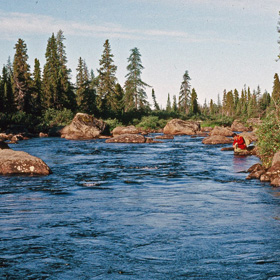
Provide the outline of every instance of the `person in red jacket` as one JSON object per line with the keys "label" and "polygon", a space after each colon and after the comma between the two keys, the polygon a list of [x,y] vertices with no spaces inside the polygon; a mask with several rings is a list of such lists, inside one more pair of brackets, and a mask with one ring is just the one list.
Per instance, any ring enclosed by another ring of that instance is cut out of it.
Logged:
{"label": "person in red jacket", "polygon": [[233,145],[235,153],[236,152],[238,152],[246,150],[247,146],[246,146],[244,138],[242,136],[235,133],[233,134],[234,140]]}

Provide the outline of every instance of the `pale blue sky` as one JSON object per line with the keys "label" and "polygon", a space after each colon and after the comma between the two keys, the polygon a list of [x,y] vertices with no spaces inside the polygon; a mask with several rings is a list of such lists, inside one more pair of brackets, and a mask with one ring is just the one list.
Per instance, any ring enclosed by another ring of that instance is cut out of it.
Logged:
{"label": "pale blue sky", "polygon": [[[13,59],[14,53],[14,47],[18,38],[22,38],[27,44],[30,65],[33,70],[34,59],[39,58],[42,69],[45,62],[44,57],[48,38],[60,29],[64,32],[68,66],[72,71],[72,78],[75,82],[76,69],[79,57],[84,58],[88,66],[96,75],[105,40],[109,39],[115,64],[118,68],[116,75],[119,83],[123,86],[127,72],[127,59],[130,54],[130,50],[136,47],[141,51],[143,68],[142,80],[154,88],[158,102],[165,107],[168,93],[172,96],[178,95],[184,72],[188,69],[191,80],[191,86],[196,89],[200,104],[204,103],[205,97],[209,103],[211,97],[216,103],[218,94],[222,97],[223,90],[232,90],[236,88],[240,92],[245,84],[252,89],[256,89],[258,85],[264,90],[271,92],[274,74],[280,72],[280,62],[275,62],[279,52],[277,25],[279,18],[280,4],[279,0],[237,0],[231,1],[219,0],[62,0],[0,0],[0,63],[5,65],[9,56]],[[151,102],[151,88],[147,88],[147,93]]]}

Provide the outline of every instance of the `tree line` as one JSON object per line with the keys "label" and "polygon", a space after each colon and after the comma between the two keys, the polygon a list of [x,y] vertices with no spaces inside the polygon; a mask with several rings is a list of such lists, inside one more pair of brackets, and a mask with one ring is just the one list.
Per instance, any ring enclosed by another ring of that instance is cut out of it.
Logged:
{"label": "tree line", "polygon": [[[54,32],[48,40],[45,55],[45,64],[41,67],[39,59],[35,59],[32,74],[28,62],[27,46],[23,39],[19,39],[15,45],[15,52],[12,63],[9,58],[7,64],[3,66],[0,78],[0,117],[7,123],[15,121],[15,116],[21,115],[30,119],[40,119],[50,111],[81,112],[87,113],[102,119],[115,118],[127,124],[131,119],[149,115],[156,115],[166,118],[172,117],[191,118],[216,118],[220,116],[235,117],[261,117],[265,115],[267,110],[280,102],[280,84],[278,74],[275,74],[272,95],[267,92],[261,93],[260,87],[252,91],[250,87],[244,86],[240,93],[236,90],[224,91],[221,102],[219,95],[216,103],[211,99],[208,103],[206,99],[203,105],[199,104],[196,90],[191,87],[189,71],[184,72],[177,102],[177,96],[173,95],[172,102],[169,92],[165,108],[159,106],[154,89],[152,89],[152,97],[153,105],[149,104],[146,89],[152,87],[142,80],[141,76],[144,68],[142,64],[140,51],[136,47],[130,50],[130,54],[127,60],[127,73],[123,87],[119,84],[116,75],[117,67],[114,63],[114,59],[109,40],[105,40],[103,52],[99,61],[99,66],[96,77],[93,70],[89,70],[85,60],[79,57],[76,71],[76,82],[72,83],[70,79],[71,70],[67,66],[67,57],[64,42],[65,38],[63,33],[60,29],[55,36]],[[0,127],[4,123],[0,121]]]}

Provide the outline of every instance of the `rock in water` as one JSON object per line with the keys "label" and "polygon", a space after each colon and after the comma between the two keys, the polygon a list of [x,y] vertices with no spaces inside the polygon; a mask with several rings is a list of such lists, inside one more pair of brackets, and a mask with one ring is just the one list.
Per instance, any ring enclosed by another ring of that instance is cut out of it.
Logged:
{"label": "rock in water", "polygon": [[123,135],[119,135],[110,139],[108,139],[104,142],[109,143],[144,143],[146,142],[146,138],[142,135],[136,134],[121,134]]}
{"label": "rock in water", "polygon": [[19,175],[17,174],[26,175],[48,175],[52,173],[51,169],[48,167],[44,161],[23,151],[15,151],[11,149],[4,149],[0,151],[0,174],[5,175],[14,175],[12,174]]}
{"label": "rock in water", "polygon": [[209,144],[213,145],[218,144],[228,144],[233,142],[233,139],[226,137],[222,135],[212,135],[214,136],[210,136],[203,139],[202,143],[205,144]]}
{"label": "rock in water", "polygon": [[99,120],[90,115],[82,113],[77,113],[73,120],[72,120],[71,124],[65,127],[60,131],[62,139],[63,138],[74,140],[81,140],[98,138],[102,135],[109,135],[109,130],[108,126],[104,121],[100,120]]}
{"label": "rock in water", "polygon": [[167,123],[163,130],[164,135],[165,134],[178,135],[193,135],[197,134],[198,131],[200,131],[200,124],[199,122],[191,121],[186,121],[179,119],[173,119]]}
{"label": "rock in water", "polygon": [[138,134],[139,132],[139,131],[135,126],[131,125],[131,126],[122,127],[120,126],[113,129],[112,133],[114,137],[119,135],[126,134]]}

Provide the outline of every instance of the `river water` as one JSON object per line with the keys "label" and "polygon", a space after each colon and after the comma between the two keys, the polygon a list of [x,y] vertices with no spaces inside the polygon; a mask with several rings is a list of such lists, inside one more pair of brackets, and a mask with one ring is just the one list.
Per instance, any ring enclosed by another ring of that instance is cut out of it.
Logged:
{"label": "river water", "polygon": [[258,161],[256,157],[236,157],[230,152],[221,152],[221,146],[202,145],[202,138],[192,138],[188,136],[176,136],[174,140],[164,140],[164,143],[150,144],[106,144],[105,140],[73,141],[57,138],[30,139],[13,146],[12,149],[25,151],[41,158],[51,167],[53,175],[38,177],[0,176],[0,279],[140,279],[255,279],[280,280],[280,193],[268,184],[253,180],[246,180],[247,173],[242,172]]}

